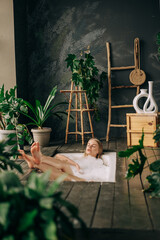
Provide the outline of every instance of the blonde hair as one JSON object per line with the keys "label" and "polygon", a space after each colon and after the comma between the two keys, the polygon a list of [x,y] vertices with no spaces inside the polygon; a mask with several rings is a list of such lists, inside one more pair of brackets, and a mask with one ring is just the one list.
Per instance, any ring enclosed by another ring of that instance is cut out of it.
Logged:
{"label": "blonde hair", "polygon": [[[87,143],[87,145],[90,140],[93,140],[97,142],[99,147],[99,152],[96,157],[97,158],[101,158],[101,157],[103,153],[103,146],[100,140],[96,138],[93,138],[89,139],[89,141]],[[86,151],[85,149],[84,156],[88,155],[86,153]]]}

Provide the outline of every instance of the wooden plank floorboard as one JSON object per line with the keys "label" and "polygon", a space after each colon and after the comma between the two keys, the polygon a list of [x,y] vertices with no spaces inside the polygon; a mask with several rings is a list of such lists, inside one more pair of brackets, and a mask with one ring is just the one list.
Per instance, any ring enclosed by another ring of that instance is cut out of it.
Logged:
{"label": "wooden plank floorboard", "polygon": [[125,174],[126,168],[125,160],[121,158],[117,157],[117,170],[115,188],[114,203],[113,222],[112,228],[119,229],[130,229],[131,227],[130,218],[131,220],[130,206],[130,202],[128,188],[128,183],[125,178]]}
{"label": "wooden plank floorboard", "polygon": [[116,140],[111,139],[110,141],[109,139],[108,145],[108,149],[111,151],[116,151],[117,149],[117,147]]}
{"label": "wooden plank floorboard", "polygon": [[113,209],[114,193],[114,187],[115,183],[102,183],[101,187],[100,188],[99,196],[97,205],[94,217],[93,222],[91,226],[93,228],[107,228],[107,229],[111,228],[112,224]]}
{"label": "wooden plank floorboard", "polygon": [[[144,239],[146,240],[151,239],[158,240],[160,232],[160,199],[150,199],[148,193],[143,193],[142,188],[145,178],[149,172],[149,168],[145,168],[141,183],[139,176],[137,176],[129,181],[125,180],[125,174],[130,161],[117,156],[116,170],[116,182],[112,183],[80,182],[65,182],[61,183],[59,189],[56,191],[62,191],[63,197],[72,203],[78,208],[80,216],[85,222],[90,232],[89,236],[86,240],[131,240],[136,238],[136,240]],[[47,155],[54,155],[55,151],[60,153],[67,152],[84,152],[85,147],[80,142],[71,141],[67,144],[59,144],[45,150]],[[103,141],[104,151],[114,151],[118,152],[126,149],[126,139],[115,139],[108,142]],[[147,149],[146,155],[150,156],[152,155],[158,156],[157,159],[160,159],[160,151],[156,149],[152,149],[153,153]],[[23,168],[26,175],[27,176],[28,167],[25,161],[20,163]],[[77,240],[84,240],[79,233]],[[77,232],[79,227],[77,224],[76,226]],[[153,161],[150,157],[149,163]]]}
{"label": "wooden plank floorboard", "polygon": [[89,182],[91,183],[82,182],[78,182],[73,186],[72,190],[67,198],[67,200],[74,204],[79,209],[79,213],[80,217],[84,220],[88,228],[89,227],[90,227],[92,221],[92,217],[93,217],[99,191],[100,183],[95,183]]}
{"label": "wooden plank floorboard", "polygon": [[[160,211],[157,209],[160,209],[160,199],[152,198],[151,200],[149,193],[144,193],[146,198],[146,201],[147,203],[150,216],[150,218],[151,218],[154,230],[160,230]],[[156,148],[158,149],[151,148],[153,149],[145,149],[145,152],[148,160],[150,164],[155,161],[159,159],[160,149]],[[149,167],[148,169],[144,169],[147,171],[144,171],[143,185],[147,188],[147,186],[150,184],[146,184],[147,180],[146,182],[145,179],[147,176],[152,174],[150,170],[149,171]]]}
{"label": "wooden plank floorboard", "polygon": [[62,194],[63,199],[67,199],[67,198],[71,191],[74,185],[74,182],[67,181],[63,181],[65,182],[62,182],[57,190],[59,193],[59,191],[63,193]]}

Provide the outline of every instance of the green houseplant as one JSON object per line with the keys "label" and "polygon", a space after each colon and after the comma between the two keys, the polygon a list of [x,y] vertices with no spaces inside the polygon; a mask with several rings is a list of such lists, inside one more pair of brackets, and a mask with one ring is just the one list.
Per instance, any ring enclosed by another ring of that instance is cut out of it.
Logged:
{"label": "green houseplant", "polygon": [[55,97],[55,95],[57,91],[57,86],[54,86],[48,97],[44,106],[42,106],[39,100],[36,100],[35,102],[35,106],[31,105],[32,104],[27,101],[23,101],[30,110],[32,114],[31,116],[29,113],[23,111],[22,114],[23,114],[31,120],[33,122],[31,122],[26,125],[34,125],[38,127],[31,130],[33,134],[34,141],[39,142],[42,147],[46,146],[49,144],[50,134],[52,130],[50,129],[52,128],[47,128],[43,126],[46,120],[52,115],[54,115],[62,119],[60,115],[58,114],[66,114],[66,112],[56,110],[57,106],[64,104],[68,104],[65,102],[60,102],[56,104],[51,105],[52,102]]}
{"label": "green houseplant", "polygon": [[[121,151],[118,153],[119,157],[125,157],[129,158],[134,153],[138,153],[135,155],[137,156],[132,158],[132,162],[128,165],[128,169],[125,178],[129,180],[139,174],[139,175],[142,182],[141,176],[144,169],[145,163],[147,159],[147,158],[142,152],[144,148],[143,143],[144,137],[144,133],[142,133],[142,136],[140,140],[139,141],[139,145],[136,145],[131,147],[124,151]],[[147,182],[148,180],[149,186],[143,190],[146,192],[149,192],[151,198],[152,197],[156,197],[160,198],[160,160],[156,160],[153,162],[148,166],[150,170],[151,174],[146,177]],[[155,139],[154,137],[155,141],[159,141],[160,139],[159,131],[157,135],[157,130],[155,133],[156,138]]]}
{"label": "green houseplant", "polygon": [[15,169],[22,173],[22,170],[20,166],[15,164],[10,158],[17,150],[5,151],[6,146],[11,143],[12,139],[8,139],[7,142],[0,142],[0,240],[25,240],[29,239],[36,240],[43,240],[74,239],[74,229],[73,220],[75,219],[81,226],[85,228],[85,225],[78,215],[78,211],[76,207],[61,197],[62,193],[57,190],[60,184],[66,176],[65,174],[53,182],[49,184],[49,171],[41,175],[33,172],[30,176],[25,185],[21,183],[18,176],[12,171],[7,171],[10,169]]}
{"label": "green houseplant", "polygon": [[99,71],[95,64],[94,58],[91,54],[89,48],[86,52],[85,50],[84,58],[82,52],[81,54],[81,58],[79,59],[73,54],[68,54],[68,56],[65,60],[67,63],[67,69],[69,66],[72,73],[72,81],[76,84],[74,85],[79,86],[84,90],[86,90],[86,92],[90,106],[91,107],[95,107],[93,108],[97,109],[97,107],[96,103],[99,97],[99,94],[100,90],[103,86],[103,82],[106,78],[107,76],[106,72],[102,72],[99,76]]}
{"label": "green houseplant", "polygon": [[0,173],[7,170],[11,170],[16,169],[18,172],[23,173],[21,166],[15,163],[14,158],[15,156],[19,155],[19,153],[16,148],[12,148],[8,150],[8,146],[10,146],[14,144],[16,142],[13,140],[14,136],[10,135],[8,139],[7,137],[4,141],[0,142]]}
{"label": "green houseplant", "polygon": [[28,109],[24,102],[25,101],[21,98],[17,98],[16,95],[16,86],[8,91],[4,91],[4,83],[0,89],[0,139],[1,141],[5,139],[9,134],[15,135],[15,139],[17,143],[17,147],[19,145],[23,145],[25,140],[30,144],[32,143],[32,139],[27,128],[25,124],[19,124],[18,120],[20,115],[20,112],[25,113],[27,113]]}

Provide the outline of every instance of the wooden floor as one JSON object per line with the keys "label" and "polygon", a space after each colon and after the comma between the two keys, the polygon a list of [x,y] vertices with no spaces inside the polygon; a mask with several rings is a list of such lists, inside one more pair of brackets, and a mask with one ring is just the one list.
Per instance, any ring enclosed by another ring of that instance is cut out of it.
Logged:
{"label": "wooden floor", "polygon": [[[152,239],[156,240],[160,238],[160,199],[150,198],[148,193],[144,193],[142,190],[147,183],[144,180],[146,176],[150,174],[147,165],[154,160],[160,155],[160,150],[158,149],[145,148],[144,151],[148,158],[142,178],[142,181],[138,176],[128,182],[125,178],[126,169],[128,162],[128,160],[117,157],[116,183],[102,183],[94,182],[90,183],[84,182],[63,182],[60,187],[59,190],[63,192],[63,197],[78,207],[80,216],[85,222],[88,228],[89,236],[85,238],[78,227],[76,227],[77,231],[77,239],[81,240],[86,239],[105,240],[113,240]],[[58,143],[42,149],[43,153],[52,156],[56,153],[73,152],[84,152],[84,147],[79,143],[74,143],[76,142],[67,144]],[[117,152],[126,149],[126,139],[119,139],[117,140],[112,140],[107,143],[103,140],[104,151],[115,151]],[[29,174],[29,170],[26,163],[22,160],[18,160],[24,170],[24,174],[21,178],[23,182]]]}

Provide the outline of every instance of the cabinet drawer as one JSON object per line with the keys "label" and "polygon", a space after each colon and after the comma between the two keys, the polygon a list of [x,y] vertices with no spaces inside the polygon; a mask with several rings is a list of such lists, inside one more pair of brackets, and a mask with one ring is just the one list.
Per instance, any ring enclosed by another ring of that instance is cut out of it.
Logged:
{"label": "cabinet drawer", "polygon": [[153,134],[157,127],[157,125],[159,121],[159,115],[158,113],[150,114],[141,114],[134,113],[130,114],[126,114],[127,120],[127,145],[130,146],[131,146],[139,144],[139,139],[140,141],[142,134],[142,130],[144,133],[144,146],[155,147],[157,147],[157,143],[155,143],[153,138]]}
{"label": "cabinet drawer", "polygon": [[137,116],[134,116],[130,117],[129,129],[133,131],[135,130],[139,131],[143,131],[141,130],[143,129],[145,133],[145,131],[152,132],[156,130],[157,121],[155,116],[143,116],[135,117]]}

